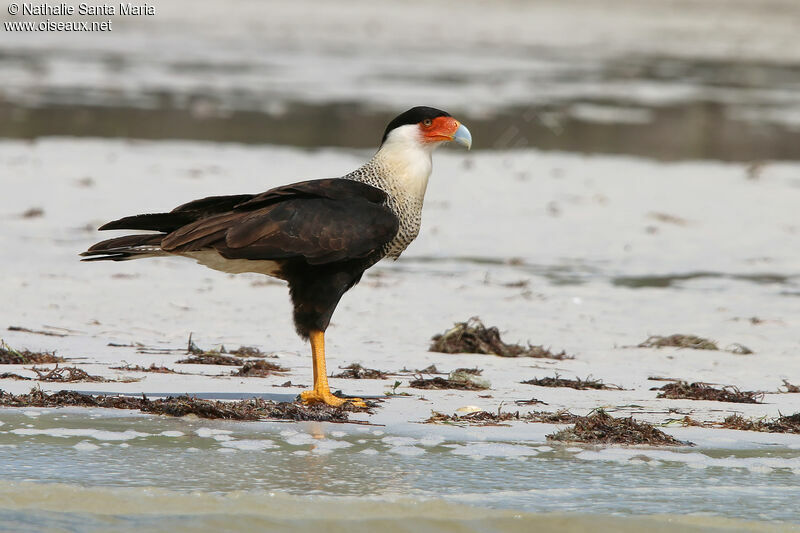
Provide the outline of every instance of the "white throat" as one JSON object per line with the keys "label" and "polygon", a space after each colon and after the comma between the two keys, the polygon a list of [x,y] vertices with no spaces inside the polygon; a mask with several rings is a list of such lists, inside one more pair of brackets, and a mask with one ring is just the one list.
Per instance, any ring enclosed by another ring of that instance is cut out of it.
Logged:
{"label": "white throat", "polygon": [[422,202],[424,198],[432,168],[432,152],[439,143],[427,143],[422,141],[419,127],[415,124],[400,126],[391,131],[372,160],[377,163],[389,174],[388,179],[395,182],[396,190]]}

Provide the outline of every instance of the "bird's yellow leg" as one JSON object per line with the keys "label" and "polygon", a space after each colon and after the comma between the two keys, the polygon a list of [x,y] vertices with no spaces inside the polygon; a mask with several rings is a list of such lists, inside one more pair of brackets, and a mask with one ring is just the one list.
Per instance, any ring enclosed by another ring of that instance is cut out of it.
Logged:
{"label": "bird's yellow leg", "polygon": [[302,401],[308,404],[319,403],[324,403],[336,407],[340,406],[347,402],[359,407],[367,407],[362,399],[358,398],[350,398],[344,399],[334,396],[330,391],[327,376],[324,342],[324,332],[315,330],[310,333],[310,339],[312,351],[314,386],[313,390],[305,391],[301,392],[301,397]]}

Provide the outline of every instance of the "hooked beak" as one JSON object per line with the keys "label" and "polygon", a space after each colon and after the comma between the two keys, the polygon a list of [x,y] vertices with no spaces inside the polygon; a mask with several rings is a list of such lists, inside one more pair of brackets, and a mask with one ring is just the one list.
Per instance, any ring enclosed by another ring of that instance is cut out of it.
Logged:
{"label": "hooked beak", "polygon": [[467,128],[467,127],[459,123],[459,126],[453,135],[452,140],[458,144],[465,146],[468,150],[471,148],[472,140],[471,134]]}

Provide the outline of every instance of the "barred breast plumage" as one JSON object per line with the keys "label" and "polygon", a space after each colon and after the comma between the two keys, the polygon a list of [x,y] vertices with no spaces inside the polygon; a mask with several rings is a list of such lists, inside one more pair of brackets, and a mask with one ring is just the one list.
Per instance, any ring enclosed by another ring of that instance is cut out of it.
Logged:
{"label": "barred breast plumage", "polygon": [[360,168],[343,177],[373,186],[386,192],[388,196],[386,206],[399,218],[399,231],[393,240],[385,245],[383,249],[384,256],[397,259],[417,236],[420,230],[425,187],[430,171],[428,166],[424,175],[415,177],[414,182],[423,181],[422,185],[415,183],[415,187],[407,187],[409,180],[398,179],[397,174],[407,170],[394,167],[381,153],[376,156]]}

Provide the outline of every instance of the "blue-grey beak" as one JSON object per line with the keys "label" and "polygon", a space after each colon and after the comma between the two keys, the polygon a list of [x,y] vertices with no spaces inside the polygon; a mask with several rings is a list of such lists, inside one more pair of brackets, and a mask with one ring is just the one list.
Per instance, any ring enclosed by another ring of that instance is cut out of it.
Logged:
{"label": "blue-grey beak", "polygon": [[458,128],[455,132],[452,139],[455,142],[466,147],[468,150],[471,148],[472,140],[471,134],[467,128],[467,127],[462,124],[460,124]]}

